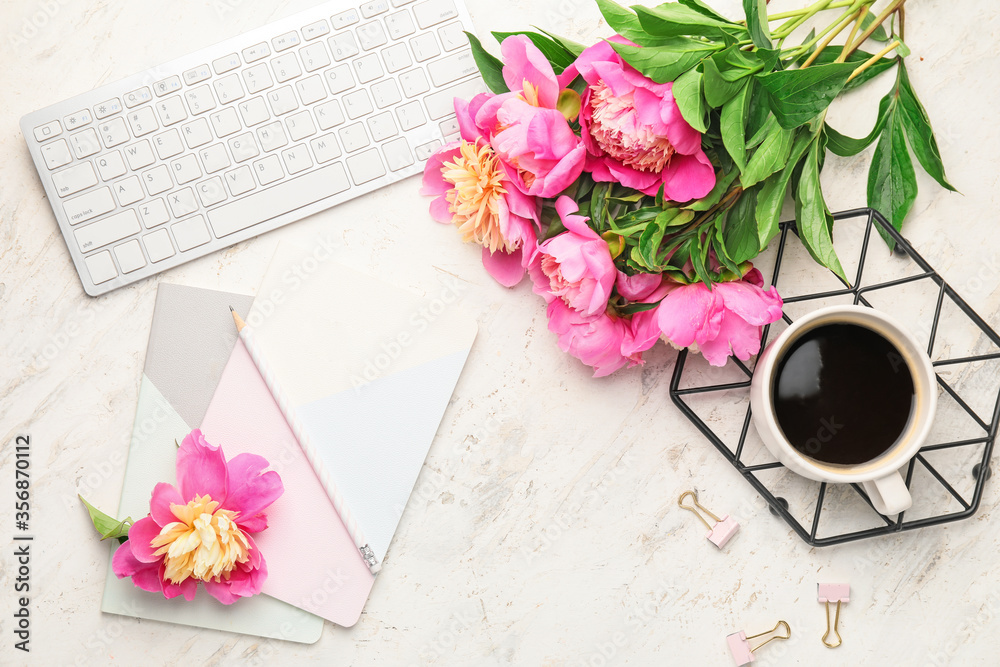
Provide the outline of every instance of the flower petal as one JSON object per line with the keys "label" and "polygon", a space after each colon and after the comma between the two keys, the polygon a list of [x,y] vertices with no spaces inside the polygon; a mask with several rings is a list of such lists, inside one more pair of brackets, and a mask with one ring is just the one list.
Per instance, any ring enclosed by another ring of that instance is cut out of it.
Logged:
{"label": "flower petal", "polygon": [[279,474],[274,471],[263,472],[269,465],[268,461],[261,456],[249,453],[244,453],[236,456],[228,462],[229,494],[222,508],[240,512],[237,523],[245,527],[245,521],[257,515],[268,507],[281,496],[284,490]]}
{"label": "flower petal", "polygon": [[700,345],[706,341],[714,339],[718,334],[722,318],[723,310],[718,290],[711,290],[702,283],[695,283],[690,285],[679,287],[666,296],[657,310],[657,322],[664,335],[679,347],[687,347],[696,342]]}
{"label": "flower petal", "polygon": [[155,563],[160,561],[161,557],[153,555],[155,550],[150,543],[160,533],[161,528],[153,518],[147,516],[135,522],[128,531],[128,542],[131,546],[131,551],[138,561],[146,563]]}
{"label": "flower petal", "polygon": [[135,558],[130,545],[132,541],[127,541],[118,547],[113,556],[112,563],[113,572],[120,579],[131,577],[134,586],[150,592],[161,592],[161,580],[159,576],[159,564],[142,562]]}
{"label": "flower petal", "polygon": [[723,299],[726,309],[733,312],[751,325],[758,326],[768,324],[775,321],[781,317],[783,303],[781,298],[773,287],[766,291],[758,287],[743,281],[734,281],[719,284],[715,286]]}
{"label": "flower petal", "polygon": [[714,366],[723,366],[730,355],[734,355],[743,361],[760,351],[761,333],[761,328],[750,324],[734,313],[728,311],[724,313],[718,335],[712,340],[699,344],[700,351],[709,363]]}
{"label": "flower petal", "polygon": [[185,505],[186,503],[177,489],[172,485],[165,483],[159,483],[154,487],[150,503],[150,515],[157,525],[161,528],[169,523],[177,521],[177,519],[170,509],[170,504],[179,505]]}
{"label": "flower petal", "polygon": [[[241,598],[232,592],[230,582],[225,580],[218,582],[208,580],[203,582],[207,592],[224,605],[230,605]],[[233,573],[234,574],[239,570],[234,570]]]}
{"label": "flower petal", "polygon": [[499,250],[491,254],[488,248],[483,248],[482,254],[484,266],[493,278],[506,287],[512,287],[518,284],[524,276],[525,270],[522,264],[522,250],[518,249],[510,253]]}
{"label": "flower petal", "polygon": [[703,198],[712,190],[716,182],[715,170],[710,161],[702,150],[692,155],[674,154],[671,159],[669,167],[663,171],[664,198],[680,202]]}
{"label": "flower petal", "polygon": [[501,53],[504,66],[502,71],[505,82],[511,91],[522,91],[528,85],[536,87],[539,105],[548,108],[555,108],[559,93],[559,87],[552,67],[548,60],[526,35],[516,35],[505,38],[501,44]]}
{"label": "flower petal", "polygon": [[178,484],[182,497],[188,502],[196,495],[207,495],[223,504],[228,494],[227,471],[224,455],[221,447],[214,447],[207,442],[199,429],[195,429],[183,441],[177,453],[176,463]]}
{"label": "flower petal", "polygon": [[165,598],[172,599],[179,596],[183,596],[185,600],[190,601],[194,599],[197,591],[197,580],[190,576],[179,584],[175,584],[164,577],[163,572],[166,566],[161,566],[159,574],[162,581],[162,591]]}

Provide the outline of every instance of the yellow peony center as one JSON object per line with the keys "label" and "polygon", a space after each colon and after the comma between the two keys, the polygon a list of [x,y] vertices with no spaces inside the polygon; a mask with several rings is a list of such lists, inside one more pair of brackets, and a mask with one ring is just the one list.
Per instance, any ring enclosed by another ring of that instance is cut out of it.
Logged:
{"label": "yellow peony center", "polygon": [[503,183],[504,174],[497,156],[489,145],[478,146],[462,140],[459,152],[452,161],[444,162],[442,166],[442,178],[453,186],[446,194],[449,210],[453,215],[453,222],[462,234],[465,241],[474,241],[489,249],[491,253],[501,249],[510,253],[517,248],[504,238],[500,226],[500,201],[506,192]]}
{"label": "yellow peony center", "polygon": [[179,584],[190,577],[199,580],[220,582],[223,578],[228,580],[230,572],[240,563],[248,562],[250,546],[246,536],[236,523],[238,512],[218,508],[220,503],[212,500],[209,495],[197,496],[185,505],[171,504],[170,509],[178,521],[165,525],[151,543],[155,556],[165,556],[165,577],[175,584]]}

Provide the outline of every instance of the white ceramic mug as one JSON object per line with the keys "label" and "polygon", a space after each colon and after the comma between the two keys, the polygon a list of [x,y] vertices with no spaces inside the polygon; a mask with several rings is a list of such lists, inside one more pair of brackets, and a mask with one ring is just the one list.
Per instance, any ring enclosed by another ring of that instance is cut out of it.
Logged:
{"label": "white ceramic mug", "polygon": [[[833,306],[814,311],[796,321],[766,348],[758,360],[751,383],[751,405],[754,424],[764,443],[776,458],[789,469],[809,479],[831,483],[861,483],[876,509],[887,516],[897,514],[911,507],[912,500],[904,481],[898,471],[913,458],[926,440],[931,428],[937,400],[936,377],[928,355],[907,330],[892,318],[871,308],[856,306]],[[791,445],[783,433],[776,419],[773,397],[778,365],[793,343],[808,331],[827,324],[856,324],[880,334],[896,348],[909,369],[913,381],[915,398],[906,427],[895,443],[886,451],[872,460],[854,465],[831,464],[806,456]]]}

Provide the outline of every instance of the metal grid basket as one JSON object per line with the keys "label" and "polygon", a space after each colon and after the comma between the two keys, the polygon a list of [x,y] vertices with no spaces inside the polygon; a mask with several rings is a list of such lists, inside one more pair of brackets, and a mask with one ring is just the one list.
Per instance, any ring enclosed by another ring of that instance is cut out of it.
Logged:
{"label": "metal grid basket", "polygon": [[[766,276],[768,264],[773,264],[772,282],[782,294],[785,305],[782,319],[762,329],[762,348],[795,319],[815,309],[834,304],[855,304],[879,309],[902,321],[926,346],[937,375],[940,395],[933,429],[927,443],[905,469],[905,479],[914,501],[913,507],[893,518],[877,513],[860,484],[825,484],[797,476],[778,462],[763,445],[752,423],[749,403],[750,379],[757,359],[745,363],[733,358],[723,369],[710,367],[700,356],[680,352],[670,386],[671,400],[768,503],[809,546],[826,546],[970,518],[977,510],[990,471],[989,463],[1000,417],[1000,338],[879,213],[869,208],[836,213],[835,247],[848,276],[856,276],[850,284],[816,265],[807,255],[793,222],[782,223],[780,240],[755,262]],[[895,250],[890,253],[873,231],[895,241]],[[795,293],[805,285],[820,289],[806,293]]]}

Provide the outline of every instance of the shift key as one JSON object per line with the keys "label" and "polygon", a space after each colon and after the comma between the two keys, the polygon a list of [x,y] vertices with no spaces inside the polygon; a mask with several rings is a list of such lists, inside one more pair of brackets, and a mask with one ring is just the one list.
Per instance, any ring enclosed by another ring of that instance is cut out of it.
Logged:
{"label": "shift key", "polygon": [[130,209],[90,224],[75,231],[75,235],[82,252],[88,252],[140,232],[140,224],[134,209]]}
{"label": "shift key", "polygon": [[108,187],[101,188],[64,202],[64,209],[70,225],[75,225],[113,210],[117,206]]}

